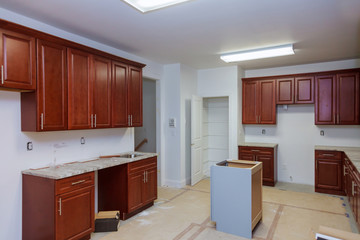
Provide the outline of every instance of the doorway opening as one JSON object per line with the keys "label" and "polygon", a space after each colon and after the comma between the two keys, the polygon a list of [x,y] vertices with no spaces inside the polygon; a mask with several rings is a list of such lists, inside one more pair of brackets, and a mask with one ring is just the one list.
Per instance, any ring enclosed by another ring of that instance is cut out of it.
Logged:
{"label": "doorway opening", "polygon": [[203,173],[205,177],[210,177],[210,167],[221,161],[229,158],[229,97],[208,97],[203,99],[203,108],[202,129],[203,139],[202,143],[203,151]]}

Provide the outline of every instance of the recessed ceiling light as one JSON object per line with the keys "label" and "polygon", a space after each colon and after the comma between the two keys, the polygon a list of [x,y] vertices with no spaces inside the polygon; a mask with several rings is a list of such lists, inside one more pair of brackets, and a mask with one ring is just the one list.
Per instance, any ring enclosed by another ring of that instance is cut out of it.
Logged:
{"label": "recessed ceiling light", "polygon": [[232,53],[221,55],[221,59],[226,62],[235,62],[249,60],[257,59],[274,57],[279,56],[290,55],[294,54],[293,48],[293,44],[286,44],[288,45],[284,45],[266,48],[256,49]]}
{"label": "recessed ceiling light", "polygon": [[122,0],[124,1],[131,5],[143,13],[161,8],[167,7],[173,5],[184,2],[188,1],[190,0]]}

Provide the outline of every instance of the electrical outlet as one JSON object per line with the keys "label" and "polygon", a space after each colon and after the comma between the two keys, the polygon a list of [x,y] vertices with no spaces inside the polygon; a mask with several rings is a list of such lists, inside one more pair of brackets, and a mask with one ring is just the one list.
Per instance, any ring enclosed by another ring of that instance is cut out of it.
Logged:
{"label": "electrical outlet", "polygon": [[320,136],[324,136],[324,130],[321,130],[320,132]]}
{"label": "electrical outlet", "polygon": [[29,151],[33,150],[33,146],[32,142],[27,142],[27,151]]}
{"label": "electrical outlet", "polygon": [[82,145],[85,144],[85,138],[83,137],[81,137],[80,142]]}
{"label": "electrical outlet", "polygon": [[266,130],[264,129],[262,129],[262,134],[265,135],[266,134]]}

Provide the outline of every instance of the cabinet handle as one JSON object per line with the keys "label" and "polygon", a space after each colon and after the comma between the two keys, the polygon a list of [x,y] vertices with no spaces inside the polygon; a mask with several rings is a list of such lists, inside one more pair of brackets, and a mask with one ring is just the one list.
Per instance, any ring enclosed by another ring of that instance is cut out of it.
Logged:
{"label": "cabinet handle", "polygon": [[133,118],[132,114],[130,118],[131,120],[131,127],[133,124]]}
{"label": "cabinet handle", "polygon": [[59,201],[59,211],[58,209],[59,213],[60,217],[62,214],[62,201],[60,197],[58,203]]}
{"label": "cabinet handle", "polygon": [[255,152],[259,152],[261,150],[257,150],[253,149],[251,151]]}
{"label": "cabinet handle", "polygon": [[148,182],[148,171],[146,171],[146,182]]}
{"label": "cabinet handle", "polygon": [[85,180],[79,180],[81,181],[73,182],[72,185],[75,185],[85,182]]}
{"label": "cabinet handle", "polygon": [[96,129],[96,114],[94,114],[94,126]]}
{"label": "cabinet handle", "polygon": [[130,115],[128,115],[128,126],[130,126]]}
{"label": "cabinet handle", "polygon": [[1,84],[4,84],[4,67],[5,66],[1,65]]}
{"label": "cabinet handle", "polygon": [[92,113],[90,119],[91,117],[91,128],[93,128],[93,115]]}
{"label": "cabinet handle", "polygon": [[42,114],[41,112],[40,118],[41,122],[40,120],[41,124],[41,130],[43,130],[44,116],[43,112]]}
{"label": "cabinet handle", "polygon": [[355,185],[353,181],[352,182],[352,196],[354,196],[354,189]]}

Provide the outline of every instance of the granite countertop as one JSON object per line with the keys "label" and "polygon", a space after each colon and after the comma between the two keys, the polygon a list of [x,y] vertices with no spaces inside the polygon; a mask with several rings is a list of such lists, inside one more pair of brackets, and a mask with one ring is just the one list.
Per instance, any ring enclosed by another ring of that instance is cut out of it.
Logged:
{"label": "granite countertop", "polygon": [[278,146],[278,144],[276,143],[262,143],[250,142],[247,142],[239,144],[239,146],[244,146],[259,147],[267,147],[274,148]]}
{"label": "granite countertop", "polygon": [[[30,169],[22,171],[23,174],[38,176],[53,179],[60,179],[69,177],[81,174],[98,170],[119,165],[137,161],[148,158],[153,157],[159,155],[156,153],[130,152],[126,152],[124,153],[111,155],[111,156],[107,157],[96,158],[81,162],[73,162],[55,166],[56,167],[48,167],[36,169]],[[113,156],[120,155],[124,155],[127,154],[138,154],[142,155],[132,158],[114,157],[110,157]]]}
{"label": "granite countertop", "polygon": [[319,150],[336,151],[343,151],[351,161],[360,173],[360,147],[351,147],[333,146],[326,146],[316,145],[315,148],[315,150]]}

